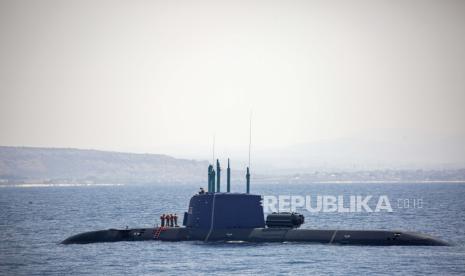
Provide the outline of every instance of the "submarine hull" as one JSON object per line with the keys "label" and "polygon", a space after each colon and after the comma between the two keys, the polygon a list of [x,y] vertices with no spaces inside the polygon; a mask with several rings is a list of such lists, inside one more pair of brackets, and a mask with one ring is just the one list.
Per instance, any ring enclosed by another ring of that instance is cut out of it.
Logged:
{"label": "submarine hull", "polygon": [[290,242],[350,245],[389,246],[393,245],[412,246],[445,246],[449,245],[448,243],[430,236],[414,232],[374,230],[327,230],[305,229],[283,228],[262,228],[240,229],[215,229],[211,231],[208,229],[190,229],[186,227],[182,227],[164,228],[157,227],[155,228],[147,228],[127,229],[123,230],[113,229],[87,232],[72,236],[63,241],[62,244],[81,244],[105,242],[134,241],[156,240],[167,241],[234,241],[255,242],[259,243],[264,242]]}
{"label": "submarine hull", "polygon": [[188,212],[184,212],[183,227],[161,227],[126,229],[122,230],[112,229],[82,233],[68,238],[61,243],[66,244],[79,244],[101,242],[136,241],[149,240],[174,241],[226,241],[263,242],[295,242],[352,245],[369,245],[378,246],[401,245],[437,246],[449,244],[439,239],[415,232],[376,230],[325,230],[296,228],[304,222],[303,216],[291,213],[272,214],[265,223],[261,196],[250,194],[209,192],[192,196],[189,205]]}
{"label": "submarine hull", "polygon": [[153,235],[153,229],[145,228],[140,229],[129,229],[125,230],[117,229],[113,229],[94,231],[87,232],[75,235],[68,238],[63,241],[62,240],[62,244],[83,244],[105,242],[133,241],[142,240],[148,240],[152,239]]}

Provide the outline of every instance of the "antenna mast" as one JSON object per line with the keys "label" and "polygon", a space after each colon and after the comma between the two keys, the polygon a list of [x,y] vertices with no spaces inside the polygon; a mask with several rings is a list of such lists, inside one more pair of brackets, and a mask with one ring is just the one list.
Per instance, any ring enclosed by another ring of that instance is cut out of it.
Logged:
{"label": "antenna mast", "polygon": [[251,143],[252,133],[251,134],[252,128],[252,110],[250,110],[249,119],[249,145],[248,162],[248,167],[250,168],[251,147]]}
{"label": "antenna mast", "polygon": [[215,162],[215,133],[213,136],[212,154],[212,164],[216,163]]}
{"label": "antenna mast", "polygon": [[252,119],[252,110],[250,110],[249,123],[249,153],[248,166],[246,170],[246,193],[249,194],[250,192],[250,164],[251,146],[251,135],[252,123],[251,125]]}

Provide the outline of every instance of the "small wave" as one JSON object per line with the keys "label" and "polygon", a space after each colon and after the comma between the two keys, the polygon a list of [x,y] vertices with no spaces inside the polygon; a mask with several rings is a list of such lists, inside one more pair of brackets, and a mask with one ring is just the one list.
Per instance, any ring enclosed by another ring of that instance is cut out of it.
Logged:
{"label": "small wave", "polygon": [[239,240],[236,240],[232,241],[226,241],[226,243],[233,244],[240,244],[249,243],[246,241]]}

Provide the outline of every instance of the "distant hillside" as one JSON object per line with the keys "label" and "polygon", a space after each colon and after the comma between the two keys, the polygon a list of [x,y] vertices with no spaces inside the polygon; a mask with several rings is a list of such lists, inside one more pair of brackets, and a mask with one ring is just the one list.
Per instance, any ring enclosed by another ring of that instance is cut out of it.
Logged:
{"label": "distant hillside", "polygon": [[[91,150],[52,148],[12,147],[0,147],[0,185],[19,184],[119,184],[150,184],[205,183],[208,162],[174,158],[166,155],[125,153]],[[371,170],[348,171],[334,170],[317,170],[293,169],[286,172],[266,174],[253,172],[252,179],[255,184],[333,182],[343,181],[373,182],[382,181],[395,182],[428,181],[465,181],[465,169],[439,170]],[[245,170],[232,170],[232,183],[245,185]]]}
{"label": "distant hillside", "polygon": [[0,180],[3,184],[8,183],[122,183],[126,184],[141,183],[186,183],[203,181],[205,177],[205,172],[208,165],[206,161],[199,161],[173,158],[169,156],[156,154],[140,154],[74,149],[52,148],[12,147],[0,147]]}

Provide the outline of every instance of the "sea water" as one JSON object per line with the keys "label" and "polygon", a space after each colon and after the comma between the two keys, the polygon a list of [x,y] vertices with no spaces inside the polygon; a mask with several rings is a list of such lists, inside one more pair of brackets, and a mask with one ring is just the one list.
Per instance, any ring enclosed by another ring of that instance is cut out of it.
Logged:
{"label": "sea water", "polygon": [[[346,196],[357,195],[378,197],[384,195],[389,198],[394,212],[324,212],[310,213],[304,209],[297,210],[305,215],[306,221],[302,228],[321,229],[382,229],[419,231],[442,239],[454,244],[448,247],[409,246],[348,246],[321,244],[279,243],[207,243],[195,241],[183,242],[166,242],[156,241],[101,243],[82,245],[61,245],[60,241],[72,235],[87,231],[113,228],[152,227],[157,224],[162,213],[177,213],[181,221],[191,196],[196,193],[200,185],[122,186],[0,187],[0,275],[100,275],[213,274],[217,275],[236,274],[287,274],[291,275],[328,274],[334,275],[403,274],[465,275],[465,184],[455,183],[429,183],[414,184],[404,183],[386,184],[354,183],[334,184],[322,183],[301,185],[252,185],[252,193],[272,196],[285,195],[315,196],[320,195]],[[238,192],[245,189],[245,185],[232,183],[234,190]],[[421,206],[405,206],[405,201],[412,202],[421,200]]]}

